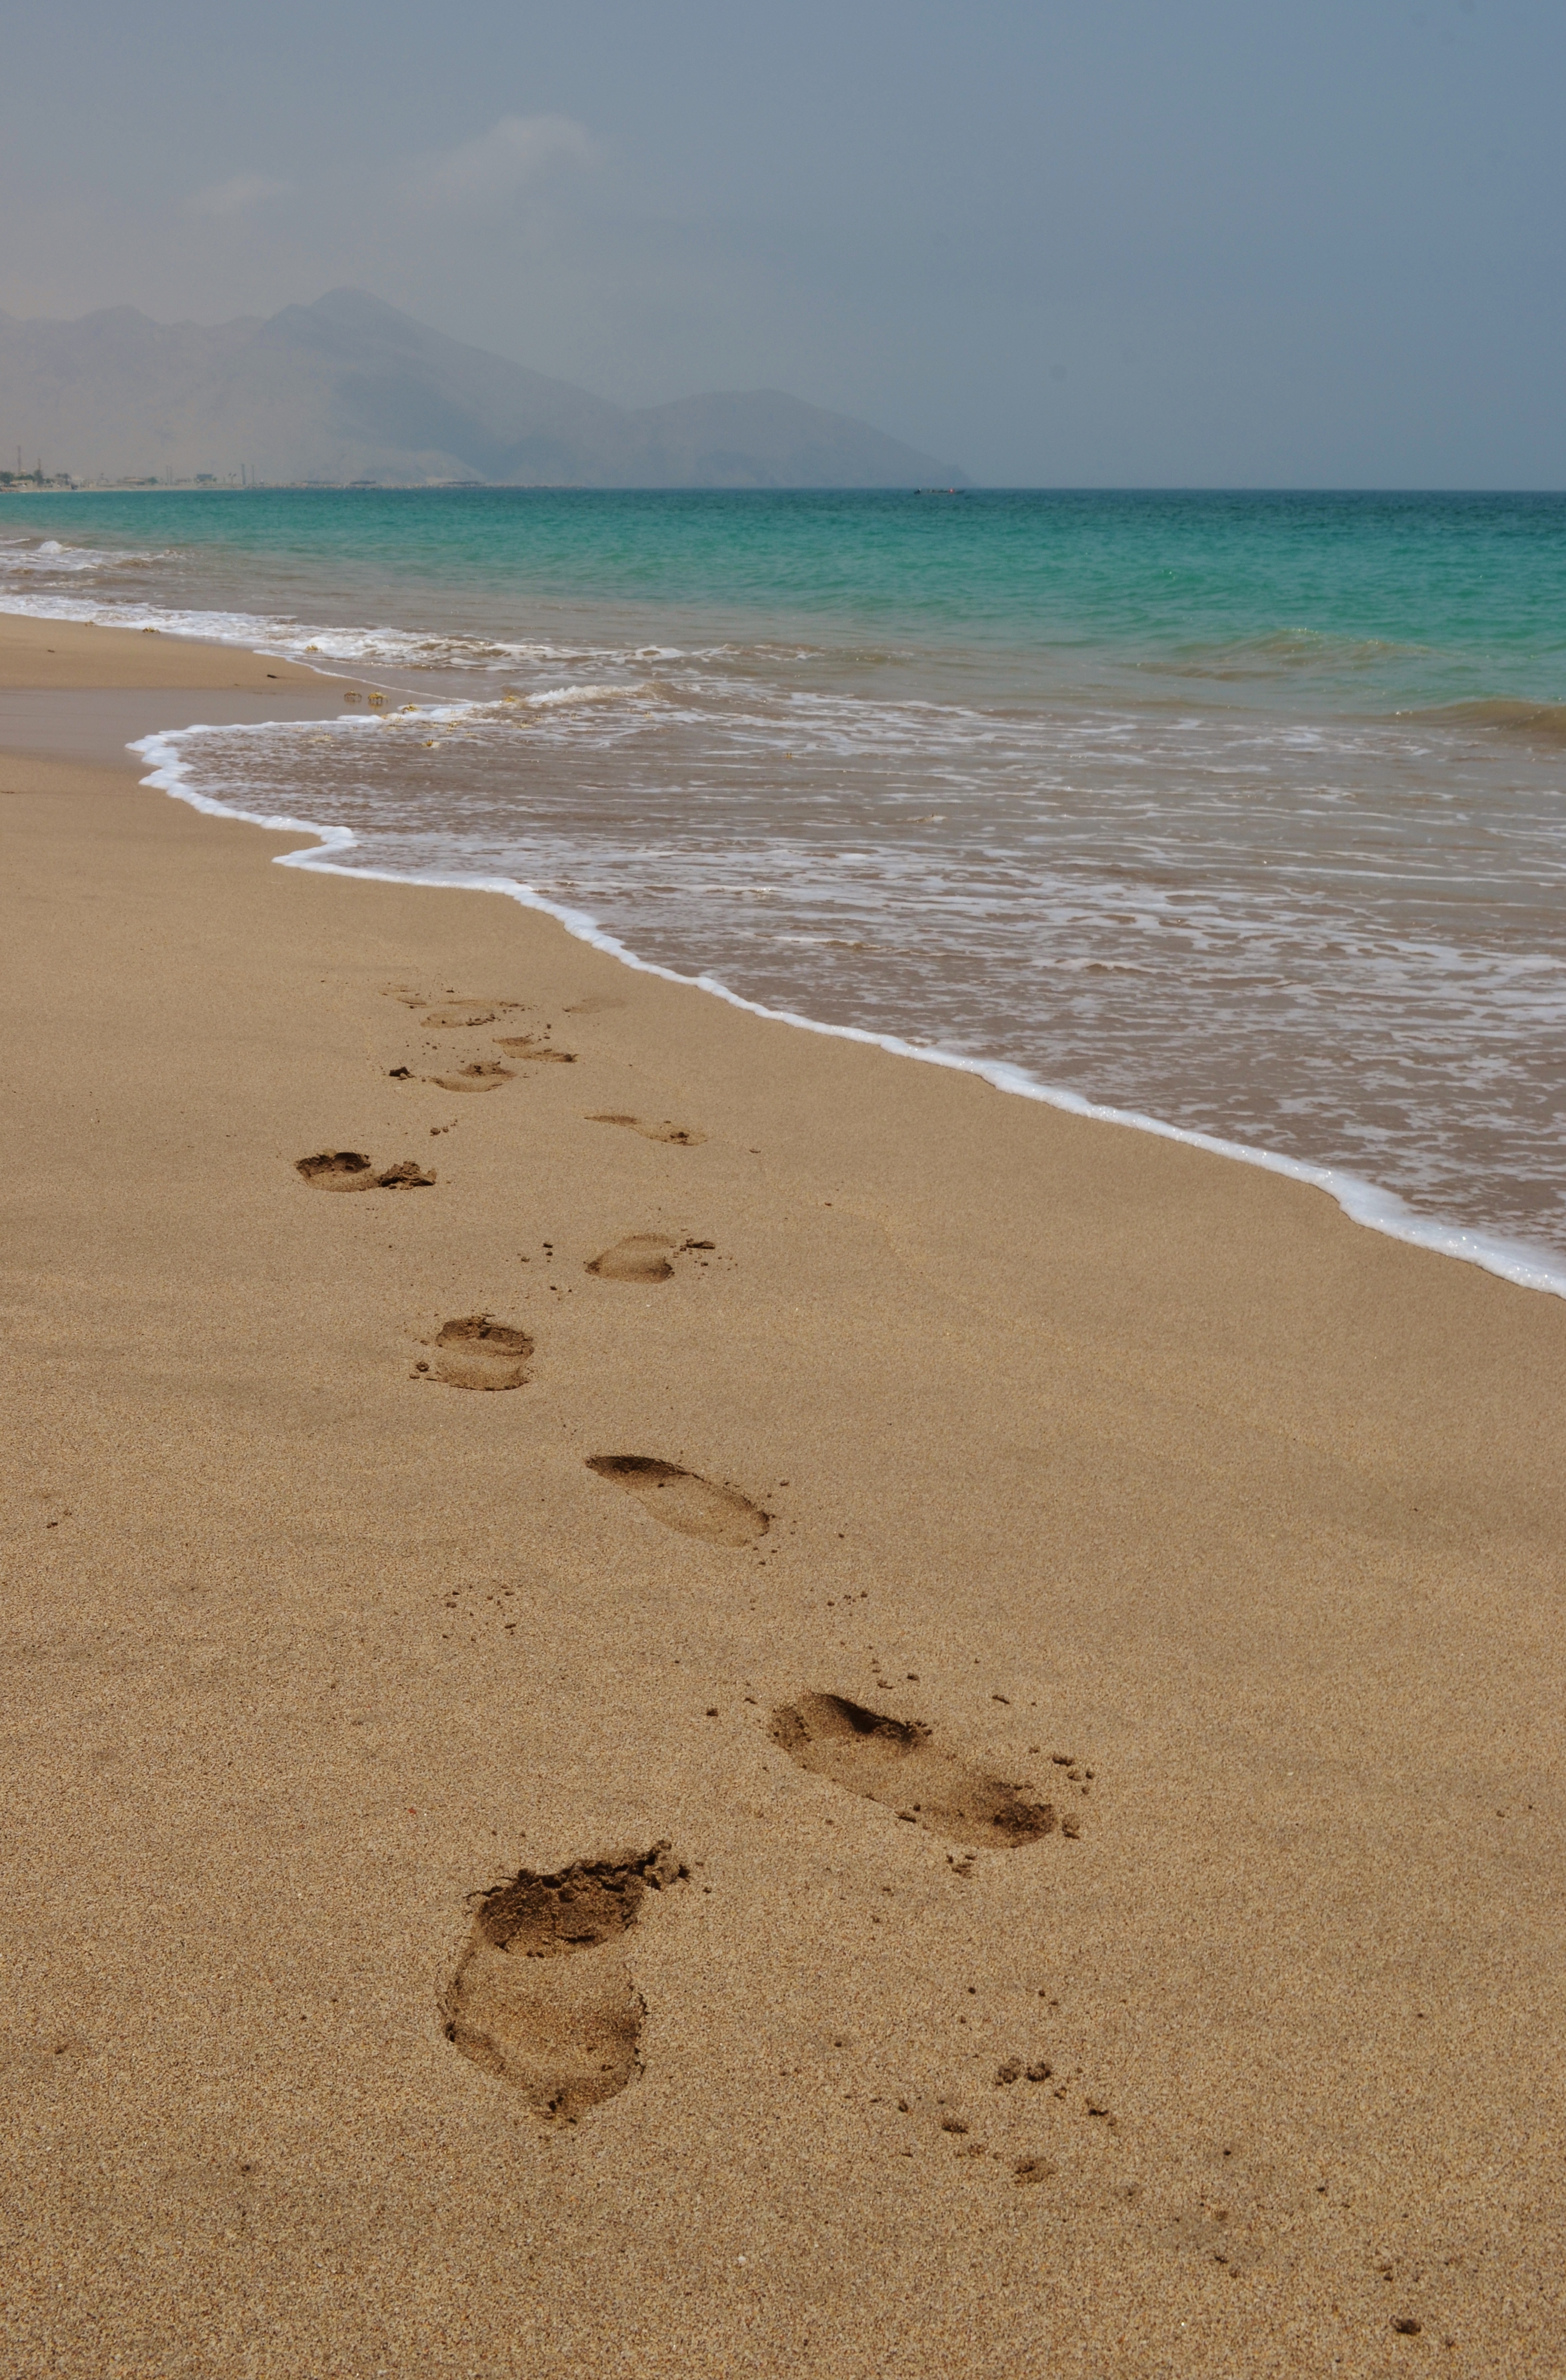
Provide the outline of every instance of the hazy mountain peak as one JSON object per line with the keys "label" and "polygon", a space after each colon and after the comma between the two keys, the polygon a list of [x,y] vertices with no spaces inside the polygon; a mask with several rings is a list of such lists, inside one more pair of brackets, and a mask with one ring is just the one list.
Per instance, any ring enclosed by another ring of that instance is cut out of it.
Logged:
{"label": "hazy mountain peak", "polygon": [[0,320],[0,421],[52,470],[84,478],[219,478],[410,484],[455,480],[574,486],[891,486],[960,481],[963,475],[868,425],[774,390],[716,393],[633,410],[449,337],[363,291],[344,286],[262,321],[248,318],[213,327],[158,324],[131,307],[105,309],[71,324]]}

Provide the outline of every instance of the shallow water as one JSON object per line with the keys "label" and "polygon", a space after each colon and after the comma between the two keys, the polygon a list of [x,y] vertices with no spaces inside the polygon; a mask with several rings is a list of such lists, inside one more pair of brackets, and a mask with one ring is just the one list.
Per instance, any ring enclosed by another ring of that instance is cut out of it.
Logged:
{"label": "shallow water", "polygon": [[156,755],[188,792],[247,813],[306,819],[332,831],[334,866],[519,884],[656,965],[712,978],[758,1004],[925,1046],[1308,1168],[1344,1169],[1392,1196],[1360,1211],[1511,1238],[1513,1276],[1566,1285],[1566,1167],[1560,1081],[1566,1004],[1566,498],[608,495],[469,491],[33,499],[0,504],[0,604],[215,633],[394,678],[416,711],[185,735]]}

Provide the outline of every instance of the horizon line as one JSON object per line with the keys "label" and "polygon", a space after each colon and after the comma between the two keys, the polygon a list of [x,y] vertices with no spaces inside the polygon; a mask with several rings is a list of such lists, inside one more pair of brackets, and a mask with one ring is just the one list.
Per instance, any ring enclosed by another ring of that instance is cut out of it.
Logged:
{"label": "horizon line", "polygon": [[744,497],[826,494],[871,497],[921,494],[967,497],[990,495],[1121,496],[1547,496],[1566,494],[1566,483],[1544,486],[1510,483],[1355,483],[1167,481],[1040,482],[965,480],[964,485],[904,482],[868,486],[834,481],[742,486],[697,481],[678,483],[525,482],[472,479],[416,481],[305,479],[200,480],[133,478],[83,480],[0,473],[0,494],[30,496],[104,493],[219,495],[262,492],[345,492],[413,495],[493,492],[516,494],[705,495]]}

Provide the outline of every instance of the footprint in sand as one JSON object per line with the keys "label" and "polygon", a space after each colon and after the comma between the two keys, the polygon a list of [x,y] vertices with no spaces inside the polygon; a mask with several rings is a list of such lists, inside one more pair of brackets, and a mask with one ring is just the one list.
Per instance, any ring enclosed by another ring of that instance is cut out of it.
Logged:
{"label": "footprint in sand", "polygon": [[630,1491],[654,1517],[671,1528],[727,1548],[746,1547],[767,1534],[771,1516],[736,1490],[722,1487],[659,1459],[631,1455],[605,1455],[586,1459],[588,1468]]}
{"label": "footprint in sand", "polygon": [[574,2122],[588,2109],[617,2095],[640,2072],[639,2038],[645,2006],[631,1979],[622,1938],[637,1924],[648,1892],[663,1890],[687,1875],[663,1841],[640,1857],[578,1863],[551,1876],[524,1871],[480,1899],[469,1939],[441,2004],[445,2038],[495,2080],[520,2092],[532,2108],[548,2121]]}
{"label": "footprint in sand", "polygon": [[91,2042],[80,2034],[25,2035],[0,2033],[0,2090],[6,2084],[27,2085],[46,2082],[64,2082],[74,2078],[94,2054]]}
{"label": "footprint in sand", "polygon": [[936,1742],[933,1730],[922,1722],[899,1720],[830,1694],[808,1694],[774,1711],[770,1730],[772,1739],[799,1767],[895,1811],[899,1817],[942,1837],[974,1847],[1021,1847],[1054,1831],[1057,1820],[1053,1803],[1031,1801],[1025,1788],[989,1777]]}
{"label": "footprint in sand", "polygon": [[683,1146],[699,1146],[706,1140],[706,1135],[698,1130],[675,1124],[666,1120],[660,1123],[645,1121],[631,1115],[615,1113],[595,1113],[583,1120],[626,1127],[651,1140]]}
{"label": "footprint in sand", "polygon": [[476,1092],[492,1090],[516,1078],[514,1071],[492,1062],[475,1062],[460,1067],[450,1074],[426,1076],[425,1081],[449,1091]]}
{"label": "footprint in sand", "polygon": [[433,1342],[433,1360],[429,1368],[429,1377],[443,1383],[467,1390],[491,1391],[520,1388],[528,1378],[527,1365],[533,1353],[533,1342],[525,1332],[481,1314],[446,1321]]}
{"label": "footprint in sand", "polygon": [[1241,2278],[1262,2260],[1252,2224],[1243,2217],[1236,2219],[1225,2204],[1210,2208],[1204,2204],[1168,2220],[1156,2234],[1167,2247],[1204,2263],[1225,2268],[1232,2278]]}
{"label": "footprint in sand", "polygon": [[679,1251],[675,1241],[652,1234],[631,1234],[586,1264],[586,1272],[609,1281],[644,1284],[658,1283],[673,1277],[674,1269],[669,1256]]}
{"label": "footprint in sand", "polygon": [[494,1037],[496,1046],[513,1056],[521,1060],[537,1062],[577,1063],[576,1054],[554,1048],[546,1041],[525,1036],[514,1037]]}
{"label": "footprint in sand", "polygon": [[586,1264],[584,1269],[596,1277],[616,1281],[647,1284],[662,1282],[673,1277],[674,1268],[671,1258],[687,1252],[710,1251],[715,1244],[710,1241],[675,1241],[661,1235],[633,1233]]}
{"label": "footprint in sand", "polygon": [[358,1191],[376,1187],[390,1189],[432,1185],[436,1175],[421,1169],[411,1159],[378,1172],[369,1155],[351,1151],[322,1151],[297,1161],[296,1170],[310,1185],[334,1191]]}
{"label": "footprint in sand", "polygon": [[442,1029],[475,1029],[518,1012],[524,1004],[512,1000],[494,998],[464,998],[448,992],[443,1000],[431,1002],[428,996],[406,985],[390,985],[383,988],[384,995],[411,1010],[420,1012],[419,1024]]}

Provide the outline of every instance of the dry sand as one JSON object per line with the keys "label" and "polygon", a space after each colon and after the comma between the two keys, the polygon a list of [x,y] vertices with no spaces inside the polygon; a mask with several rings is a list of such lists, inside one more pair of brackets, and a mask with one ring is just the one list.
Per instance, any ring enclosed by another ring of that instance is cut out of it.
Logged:
{"label": "dry sand", "polygon": [[[980,1083],[767,1023],[617,965],[502,898],[315,878],[269,864],[291,840],[200,818],[115,771],[30,755],[3,761],[6,1140],[5,2329],[6,2374],[463,2375],[1561,2374],[1560,1498],[1566,1305],[1372,1234],[1287,1180],[1000,1095]],[[6,625],[8,682],[196,688],[255,686],[248,656]],[[295,1168],[329,1150],[435,1172],[432,1186],[337,1191]],[[842,1704],[899,1723],[861,1733]]]}

